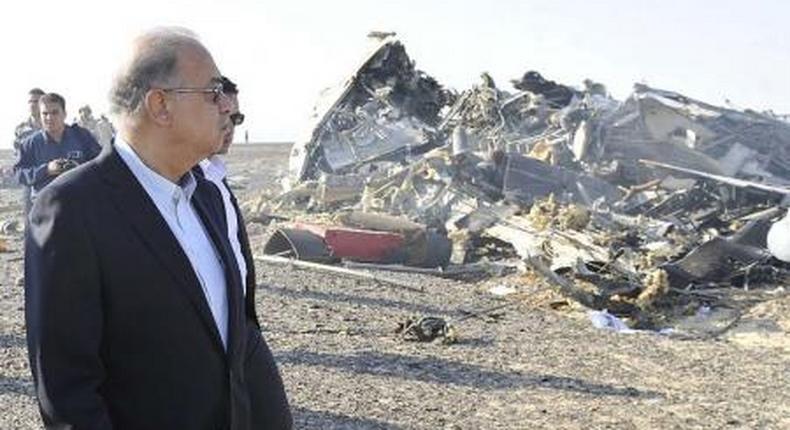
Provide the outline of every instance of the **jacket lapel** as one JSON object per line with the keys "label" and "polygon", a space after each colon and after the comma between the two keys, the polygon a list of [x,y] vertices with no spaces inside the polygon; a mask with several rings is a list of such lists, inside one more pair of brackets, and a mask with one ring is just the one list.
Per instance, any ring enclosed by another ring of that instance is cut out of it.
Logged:
{"label": "jacket lapel", "polygon": [[234,194],[228,185],[227,181],[223,178],[223,183],[229,191],[229,195],[237,218],[238,232],[238,239],[241,247],[241,251],[247,267],[247,277],[245,281],[246,288],[245,303],[245,311],[250,319],[260,328],[260,324],[257,318],[257,314],[255,311],[255,302],[256,276],[255,267],[248,236],[246,230],[246,226],[242,217],[239,206]]}
{"label": "jacket lapel", "polygon": [[226,280],[226,291],[229,309],[228,348],[228,356],[234,356],[239,350],[239,343],[243,338],[241,330],[243,326],[241,307],[241,281],[237,262],[227,237],[227,227],[223,228],[220,218],[224,217],[221,195],[214,185],[201,177],[196,177],[198,184],[192,199],[193,204],[222,261]]}
{"label": "jacket lapel", "polygon": [[216,347],[224,354],[224,348],[216,325],[199,281],[189,260],[161,214],[146,192],[112,146],[109,151],[104,151],[96,162],[100,166],[114,204],[125,217],[153,255],[155,255],[168,270],[182,291],[188,298],[212,338]]}

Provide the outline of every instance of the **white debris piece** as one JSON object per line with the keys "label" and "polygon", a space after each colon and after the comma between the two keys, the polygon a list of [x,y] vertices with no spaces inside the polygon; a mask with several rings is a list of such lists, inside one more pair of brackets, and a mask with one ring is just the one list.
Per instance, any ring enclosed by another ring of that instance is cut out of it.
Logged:
{"label": "white debris piece", "polygon": [[513,287],[504,285],[498,285],[489,289],[489,293],[490,293],[496,296],[505,296],[513,294],[518,291]]}
{"label": "white debris piece", "polygon": [[772,255],[778,259],[786,262],[790,262],[790,211],[784,218],[783,218],[773,224],[768,233],[767,238],[767,246]]}
{"label": "white debris piece", "polygon": [[606,310],[601,311],[591,310],[587,314],[592,324],[595,328],[613,331],[621,333],[632,333],[636,331],[630,328],[620,319],[618,317],[611,314]]}

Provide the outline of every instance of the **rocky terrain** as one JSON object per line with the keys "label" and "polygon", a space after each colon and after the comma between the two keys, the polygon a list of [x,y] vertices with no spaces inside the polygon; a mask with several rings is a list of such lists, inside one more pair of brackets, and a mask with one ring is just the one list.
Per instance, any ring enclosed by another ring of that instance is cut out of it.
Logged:
{"label": "rocky terrain", "polygon": [[[297,429],[521,429],[544,428],[790,428],[790,297],[783,286],[751,293],[742,301],[734,293],[732,305],[713,310],[711,317],[689,318],[688,325],[715,326],[720,315],[724,329],[699,330],[708,336],[673,336],[653,332],[619,333],[593,328],[585,310],[571,304],[520,274],[477,282],[452,281],[424,275],[386,274],[401,286],[290,267],[259,263],[258,308],[266,337],[277,358],[289,394]],[[4,188],[0,190],[0,222],[6,227],[0,238],[0,380],[0,430],[41,428],[27,363],[23,315],[22,244],[19,188]],[[242,203],[276,191],[287,164],[288,145],[236,145],[229,157],[230,175]],[[407,341],[395,331],[407,318],[439,316],[453,325],[457,343]],[[248,223],[254,253],[259,255],[271,228],[256,222]],[[511,287],[515,293],[505,296],[491,294],[492,287]],[[1,153],[0,166],[7,167],[14,163],[11,152]],[[727,318],[728,311],[737,311],[737,318]]]}

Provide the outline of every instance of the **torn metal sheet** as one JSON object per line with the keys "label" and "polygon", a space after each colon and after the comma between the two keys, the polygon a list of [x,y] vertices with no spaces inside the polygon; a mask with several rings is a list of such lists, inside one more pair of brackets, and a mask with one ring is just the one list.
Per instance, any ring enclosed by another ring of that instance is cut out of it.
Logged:
{"label": "torn metal sheet", "polygon": [[[626,125],[613,123],[605,126],[607,132],[604,138],[608,150],[627,147],[629,143],[644,152],[645,156],[638,157],[666,162],[709,173],[736,176],[743,174],[762,176],[767,179],[782,182],[790,180],[790,125],[770,115],[749,111],[740,111],[708,104],[674,92],[652,88],[640,84],[634,86],[634,94],[624,103],[620,113],[622,117],[637,115],[637,120]],[[651,145],[665,148],[663,155],[659,152],[647,157]],[[670,147],[674,155],[666,154]]]}
{"label": "torn metal sheet", "polygon": [[418,267],[446,267],[450,260],[452,242],[443,234],[402,217],[397,217],[380,214],[354,212],[337,216],[344,225],[356,226],[379,231],[395,232],[404,236],[405,264]]}
{"label": "torn metal sheet", "polygon": [[301,260],[317,262],[332,262],[338,260],[333,255],[321,236],[307,230],[296,228],[279,228],[272,235],[264,247],[264,254],[269,255],[292,257]]}
{"label": "torn metal sheet", "polygon": [[440,109],[452,101],[452,94],[441,87],[436,80],[415,69],[402,44],[396,38],[387,36],[381,39],[363,59],[360,65],[344,83],[326,92],[317,106],[308,132],[293,146],[289,166],[290,185],[317,177],[322,172],[340,174],[351,173],[358,166],[388,157],[401,159],[409,154],[425,150],[432,145],[437,146],[444,142],[437,140],[437,129]]}
{"label": "torn metal sheet", "polygon": [[574,97],[582,97],[580,92],[569,87],[544,78],[538,71],[528,71],[518,80],[511,80],[514,88],[526,91],[543,96],[553,107],[563,107],[568,105]]}
{"label": "torn metal sheet", "polygon": [[738,270],[768,257],[768,252],[764,249],[739,244],[721,237],[716,237],[693,250],[689,254],[677,261],[669,263],[663,266],[668,274],[672,287],[683,288],[692,283],[704,284],[709,283],[724,282],[729,280],[738,274]]}
{"label": "torn metal sheet", "polygon": [[404,249],[405,239],[403,235],[395,233],[324,225],[297,223],[294,227],[302,230],[309,231],[322,238],[327,247],[333,256],[342,259],[348,259],[365,262],[401,263],[406,259],[406,253]]}
{"label": "torn metal sheet", "polygon": [[412,152],[413,148],[418,148],[431,143],[431,131],[415,120],[410,118],[405,118],[395,122],[383,121],[360,115],[356,124],[350,129],[335,132],[327,131],[322,134],[318,141],[321,146],[321,154],[330,172],[339,173],[346,171],[351,167],[381,159],[387,156],[404,156]]}
{"label": "torn metal sheet", "polygon": [[736,141],[719,161],[723,175],[730,176],[734,176],[743,169],[747,163],[755,159],[758,153],[754,150],[737,142]]}
{"label": "torn metal sheet", "polygon": [[763,183],[735,178],[722,175],[718,175],[697,171],[690,169],[665,163],[658,162],[651,160],[638,160],[644,165],[656,167],[682,173],[701,178],[712,180],[736,187],[747,188],[751,188],[781,195],[786,195],[790,194],[790,187]]}
{"label": "torn metal sheet", "polygon": [[[605,263],[611,260],[609,249],[595,243],[593,236],[585,233],[571,230],[565,231],[559,231],[554,229],[540,230],[533,225],[526,217],[518,216],[513,216],[499,222],[486,230],[485,234],[511,244],[515,249],[519,256],[525,259],[537,256],[543,256],[548,260],[551,270],[557,270],[573,268],[579,261]],[[616,267],[620,265],[619,261],[615,263]]]}
{"label": "torn metal sheet", "polygon": [[403,235],[396,233],[311,224],[297,224],[290,228],[277,229],[263,249],[266,255],[279,255],[292,256],[300,260],[323,262],[335,262],[341,259],[346,259],[355,261],[394,264],[405,264],[420,267],[435,267],[446,265],[449,260],[449,241],[429,232],[423,233],[419,242],[408,242]]}
{"label": "torn metal sheet", "polygon": [[552,194],[561,202],[578,202],[591,207],[594,202],[600,198],[609,201],[618,201],[622,196],[621,192],[615,187],[605,181],[567,169],[547,164],[535,159],[517,154],[507,154],[507,161],[504,179],[504,188],[503,193],[507,200],[527,205],[531,205],[536,198],[545,197]]}
{"label": "torn metal sheet", "polygon": [[426,229],[425,225],[414,222],[406,218],[384,214],[376,213],[367,213],[355,211],[338,214],[335,219],[345,226],[379,231],[396,232],[410,238],[418,236]]}
{"label": "torn metal sheet", "polygon": [[518,206],[506,204],[492,205],[485,205],[473,204],[467,201],[465,204],[469,210],[464,212],[462,215],[454,219],[448,230],[452,230],[465,229],[472,233],[479,233],[496,223],[502,219],[506,219],[516,214],[519,210]]}
{"label": "torn metal sheet", "polygon": [[358,201],[365,187],[366,177],[359,175],[328,175],[322,175],[319,180],[317,192],[314,198],[319,206],[326,207],[331,207],[342,202],[354,202]]}

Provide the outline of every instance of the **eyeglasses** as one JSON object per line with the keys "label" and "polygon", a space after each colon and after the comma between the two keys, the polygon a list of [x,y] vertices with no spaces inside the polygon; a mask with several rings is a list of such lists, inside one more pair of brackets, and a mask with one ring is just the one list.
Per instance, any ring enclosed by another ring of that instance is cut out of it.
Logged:
{"label": "eyeglasses", "polygon": [[239,112],[238,112],[231,114],[229,117],[233,125],[236,126],[240,125],[244,122],[245,116],[245,115]]}
{"label": "eyeglasses", "polygon": [[212,101],[214,104],[218,104],[221,98],[226,95],[223,89],[223,85],[220,81],[212,86],[207,88],[181,87],[183,88],[162,88],[161,90],[166,92],[183,93],[192,93],[213,94]]}

